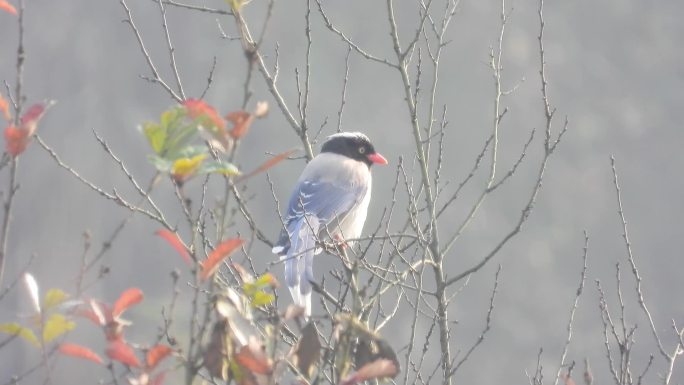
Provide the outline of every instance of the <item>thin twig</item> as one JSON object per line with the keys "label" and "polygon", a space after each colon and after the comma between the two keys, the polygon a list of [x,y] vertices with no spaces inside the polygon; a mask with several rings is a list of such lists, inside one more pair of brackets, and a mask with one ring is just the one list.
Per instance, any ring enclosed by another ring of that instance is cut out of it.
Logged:
{"label": "thin twig", "polygon": [[169,64],[174,75],[178,89],[178,94],[184,101],[186,98],[181,79],[176,61],[175,54],[175,49],[172,43],[172,41],[167,23],[166,12],[164,5],[163,0],[158,0],[158,3],[162,19],[162,27],[164,31],[166,40],[167,48],[169,55]]}
{"label": "thin twig", "polygon": [[341,96],[340,107],[338,111],[338,120],[336,132],[341,132],[343,111],[346,103],[346,97],[347,87],[349,79],[350,59],[350,54],[351,56],[352,49],[351,45],[348,45],[347,53],[345,59],[345,73],[343,79],[342,95]]}
{"label": "thin twig", "polygon": [[[172,0],[163,0],[164,4],[179,8],[202,12],[207,13],[222,15],[232,15],[232,11],[226,10],[211,8],[205,6],[201,6],[182,3]],[[156,2],[159,0],[151,0]]]}
{"label": "thin twig", "polygon": [[331,31],[336,34],[350,47],[366,59],[392,67],[396,69],[398,65],[390,62],[389,60],[377,57],[369,53],[361,48],[336,27],[334,25],[330,20],[324,11],[322,5],[321,0],[316,0],[318,7],[320,13],[327,28]]}
{"label": "thin twig", "polygon": [[56,152],[44,142],[40,136],[36,135],[35,138],[41,147],[51,156],[58,166],[66,170],[80,182],[103,197],[116,203],[134,212],[138,212],[159,223],[169,230],[173,230],[173,228],[164,218],[160,217],[153,213],[140,207],[133,205],[121,197],[115,189],[112,193],[105,192],[102,188],[97,186],[83,177],[75,170],[63,162]]}
{"label": "thin twig", "polygon": [[271,94],[275,99],[278,106],[293,130],[300,139],[304,148],[305,154],[308,160],[313,159],[313,150],[306,131],[301,126],[290,110],[276,83],[277,77],[277,61],[276,64],[276,69],[273,76],[267,67],[263,57],[250,32],[249,28],[246,21],[240,12],[234,12],[234,18],[238,28],[245,53],[255,61],[259,70],[263,77]]}
{"label": "thin twig", "polygon": [[126,16],[124,20],[131,28],[136,38],[140,49],[153,76],[152,78],[145,78],[160,85],[176,102],[181,103],[184,99],[181,95],[177,94],[163,79],[159,74],[157,69],[151,57],[146,48],[142,37],[132,18],[131,12],[125,0],[120,0],[120,3],[124,9]]}
{"label": "thin twig", "polygon": [[[8,189],[3,205],[4,213],[3,222],[0,237],[0,285],[2,284],[6,260],[7,250],[14,198],[19,187],[17,183],[17,173],[18,161],[17,157],[11,157],[10,164],[10,171]],[[24,0],[20,0],[18,14],[18,45],[16,57],[16,74],[14,99],[9,95],[14,107],[14,125],[18,127],[22,113],[24,98],[23,91],[23,76],[25,59],[24,40],[24,25],[25,5]]]}
{"label": "thin twig", "polygon": [[566,328],[567,334],[563,349],[560,357],[558,370],[555,378],[554,385],[557,385],[560,378],[563,367],[565,367],[565,362],[569,346],[572,339],[572,333],[575,313],[578,307],[579,300],[582,294],[585,285],[587,268],[587,259],[589,238],[587,233],[585,230],[584,235],[583,260],[583,266],[582,268],[579,286],[576,292],[573,304],[570,313],[567,326]]}
{"label": "thin twig", "polygon": [[494,308],[494,303],[497,290],[499,282],[499,277],[502,267],[499,265],[495,274],[494,287],[490,298],[488,311],[486,316],[485,327],[476,341],[468,350],[461,360],[454,365],[450,375],[453,375],[468,359],[471,355],[476,349],[483,341],[487,333],[491,327],[491,318]]}
{"label": "thin twig", "polygon": [[681,352],[680,346],[681,342],[677,340],[677,344],[671,354],[667,352],[659,336],[652,316],[649,310],[643,295],[641,284],[642,279],[637,267],[629,238],[627,224],[625,218],[621,196],[621,191],[617,175],[615,158],[611,155],[611,166],[613,174],[613,181],[615,189],[618,212],[622,225],[623,234],[622,234],[626,250],[627,258],[631,268],[635,281],[635,289],[639,305],[648,321],[652,335],[660,353],[667,363],[667,370],[663,376],[663,382],[665,385],[669,384],[672,376],[676,359]]}

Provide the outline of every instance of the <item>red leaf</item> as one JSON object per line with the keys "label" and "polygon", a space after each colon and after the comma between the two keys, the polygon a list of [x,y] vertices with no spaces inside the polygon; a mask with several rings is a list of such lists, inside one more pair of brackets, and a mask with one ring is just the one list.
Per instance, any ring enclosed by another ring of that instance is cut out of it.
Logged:
{"label": "red leaf", "polygon": [[193,99],[188,99],[181,104],[186,108],[188,113],[190,117],[194,119],[198,118],[203,117],[207,119],[214,125],[221,130],[225,130],[225,122],[219,115],[214,108],[209,105],[205,102],[201,100]]}
{"label": "red leaf", "polygon": [[154,233],[167,241],[181,256],[188,265],[192,265],[192,260],[188,252],[180,239],[177,234],[165,229],[160,230]]}
{"label": "red leaf", "polygon": [[98,324],[103,325],[103,326],[113,321],[112,308],[107,304],[94,300],[90,300],[89,303],[96,320]]}
{"label": "red leaf", "polygon": [[14,15],[17,15],[17,11],[16,11],[15,7],[10,4],[5,0],[0,0],[0,10],[3,10]]}
{"label": "red leaf", "polygon": [[114,360],[131,367],[141,367],[140,363],[133,349],[121,339],[117,339],[110,342],[106,350],[107,356],[113,360]]}
{"label": "red leaf", "polygon": [[30,142],[30,138],[25,131],[14,126],[10,125],[5,129],[4,134],[6,142],[6,151],[15,158],[22,153],[26,148]]}
{"label": "red leaf", "polygon": [[130,288],[123,292],[114,304],[112,311],[112,314],[114,318],[118,317],[120,315],[127,309],[131,306],[136,304],[142,301],[143,297],[143,293],[140,289],[136,288]]}
{"label": "red leaf", "polygon": [[77,315],[88,319],[94,323],[95,324],[100,326],[104,326],[103,320],[101,320],[98,316],[93,310],[89,309],[80,309],[75,312],[76,316]]}
{"label": "red leaf", "polygon": [[233,127],[230,132],[231,136],[236,139],[239,139],[245,135],[249,129],[254,119],[253,115],[245,111],[238,111],[229,113],[225,119],[233,123]]}
{"label": "red leaf", "polygon": [[8,153],[15,157],[21,154],[27,147],[30,143],[32,135],[36,132],[38,122],[45,112],[45,107],[41,104],[35,104],[29,108],[29,109],[21,118],[19,128],[11,125],[5,129],[6,149]]}
{"label": "red leaf", "polygon": [[128,325],[115,320],[106,324],[103,329],[104,329],[104,333],[107,341],[112,341],[117,340],[122,338],[123,334],[123,328]]}
{"label": "red leaf", "polygon": [[340,383],[343,385],[351,385],[372,379],[390,377],[394,377],[398,372],[397,364],[389,359],[378,359],[361,367],[361,368],[351,374]]}
{"label": "red leaf", "polygon": [[200,279],[205,280],[213,274],[218,268],[221,262],[237,249],[240,246],[245,242],[238,238],[230,239],[221,243],[211,252],[206,260],[202,262],[202,269],[200,273]]}
{"label": "red leaf", "polygon": [[236,183],[243,181],[257,174],[265,171],[269,169],[284,160],[289,156],[297,150],[288,150],[288,151],[278,154],[261,164],[258,168],[254,170],[249,173],[241,175],[236,181]]}
{"label": "red leaf", "polygon": [[147,367],[151,369],[155,367],[173,351],[169,346],[160,344],[153,347],[147,352],[146,359]]}
{"label": "red leaf", "polygon": [[113,321],[111,310],[109,306],[96,300],[91,299],[87,302],[90,308],[80,308],[75,311],[75,315],[86,318],[90,320],[95,324],[99,326],[104,326],[108,323]]}
{"label": "red leaf", "polygon": [[99,364],[103,364],[103,360],[95,353],[89,349],[80,345],[71,343],[62,343],[59,347],[59,352],[63,354],[71,356],[85,359],[90,360]]}
{"label": "red leaf", "polygon": [[45,111],[45,106],[41,104],[34,104],[23,115],[20,120],[21,128],[27,132],[29,136],[33,135],[37,127],[37,123],[43,115]]}
{"label": "red leaf", "polygon": [[[5,120],[10,121],[11,119],[11,114],[9,110],[9,104],[6,99],[5,100],[1,94],[0,95],[0,112],[2,112],[2,114]],[[3,6],[1,5],[4,0],[0,0],[0,8]]]}

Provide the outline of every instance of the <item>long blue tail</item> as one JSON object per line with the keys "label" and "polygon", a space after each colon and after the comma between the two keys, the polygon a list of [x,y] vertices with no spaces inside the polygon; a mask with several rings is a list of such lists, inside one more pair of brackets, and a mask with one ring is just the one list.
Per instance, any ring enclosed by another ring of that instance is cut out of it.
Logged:
{"label": "long blue tail", "polygon": [[307,320],[311,314],[311,295],[312,287],[311,282],[314,278],[313,273],[313,260],[316,250],[316,238],[318,233],[319,225],[317,218],[309,216],[292,222],[288,227],[288,232],[290,235],[290,247],[286,255],[280,258],[285,259],[285,280],[292,296],[295,304],[304,307]]}

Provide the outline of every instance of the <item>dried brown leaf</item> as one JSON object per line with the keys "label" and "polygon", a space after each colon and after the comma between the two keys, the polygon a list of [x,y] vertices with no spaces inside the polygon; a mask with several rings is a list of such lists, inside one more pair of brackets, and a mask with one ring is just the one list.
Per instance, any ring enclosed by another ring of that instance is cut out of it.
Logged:
{"label": "dried brown leaf", "polygon": [[264,344],[255,336],[250,336],[249,339],[248,344],[243,346],[239,349],[238,353],[234,355],[236,362],[253,373],[258,374],[270,374],[273,369],[273,363],[266,351]]}
{"label": "dried brown leaf", "polygon": [[310,379],[313,371],[321,356],[321,350],[322,346],[319,339],[318,333],[315,326],[311,321],[302,329],[302,333],[297,343],[294,347],[291,353],[293,362],[298,368],[300,372]]}
{"label": "dried brown leaf", "polygon": [[227,321],[223,320],[214,323],[210,339],[203,356],[203,364],[212,377],[226,381],[228,377],[228,359],[230,346],[228,342],[227,333]]}
{"label": "dried brown leaf", "polygon": [[387,359],[379,359],[365,365],[342,380],[341,385],[353,385],[364,381],[381,378],[394,377],[399,373],[399,369],[394,361]]}

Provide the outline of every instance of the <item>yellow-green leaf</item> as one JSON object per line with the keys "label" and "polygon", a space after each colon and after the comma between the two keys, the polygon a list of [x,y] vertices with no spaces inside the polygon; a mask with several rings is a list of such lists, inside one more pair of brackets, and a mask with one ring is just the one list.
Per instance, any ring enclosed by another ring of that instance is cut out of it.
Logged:
{"label": "yellow-green leaf", "polygon": [[143,126],[143,131],[154,152],[157,154],[160,154],[164,148],[164,146],[166,139],[166,130],[159,125],[155,123],[150,122],[146,122]]}
{"label": "yellow-green leaf", "polygon": [[267,305],[271,303],[275,300],[275,296],[272,294],[260,290],[255,292],[251,302],[252,306],[257,307]]}
{"label": "yellow-green leaf", "polygon": [[275,287],[274,288],[279,286],[279,284],[276,278],[270,273],[265,273],[256,280],[255,283],[259,288],[271,287]]}
{"label": "yellow-green leaf", "polygon": [[186,179],[194,174],[199,168],[204,159],[207,157],[207,154],[201,154],[195,156],[191,158],[182,158],[175,160],[172,166],[171,172],[175,179]]}
{"label": "yellow-green leaf", "polygon": [[251,282],[245,282],[242,287],[244,294],[248,297],[252,298],[257,290],[258,288],[255,283]]}
{"label": "yellow-green leaf", "polygon": [[228,176],[235,176],[240,174],[239,170],[236,166],[231,163],[220,161],[212,161],[204,164],[201,169],[201,173],[207,173],[222,174]]}
{"label": "yellow-green leaf", "polygon": [[23,338],[36,346],[40,345],[35,335],[31,329],[24,327],[17,323],[7,323],[3,324],[0,324],[0,332],[13,335],[17,335]]}
{"label": "yellow-green leaf", "polygon": [[245,282],[242,287],[246,296],[249,297],[253,306],[262,306],[270,303],[274,300],[274,296],[262,290],[270,287],[274,288],[279,285],[275,277],[271,273],[266,273],[253,282]]}
{"label": "yellow-green leaf", "polygon": [[167,129],[177,124],[177,121],[185,116],[184,109],[178,108],[171,108],[161,114],[160,119],[160,123],[163,128]]}
{"label": "yellow-green leaf", "polygon": [[230,5],[232,10],[235,12],[240,10],[240,9],[245,2],[244,0],[226,0],[226,3]]}
{"label": "yellow-green leaf", "polygon": [[51,289],[47,291],[47,292],[43,300],[43,307],[45,311],[53,307],[57,306],[61,304],[68,298],[68,294],[63,291],[59,289]]}
{"label": "yellow-green leaf", "polygon": [[75,328],[76,324],[72,321],[68,320],[64,315],[57,313],[53,313],[48,319],[45,323],[43,330],[43,342],[49,342],[63,334]]}

